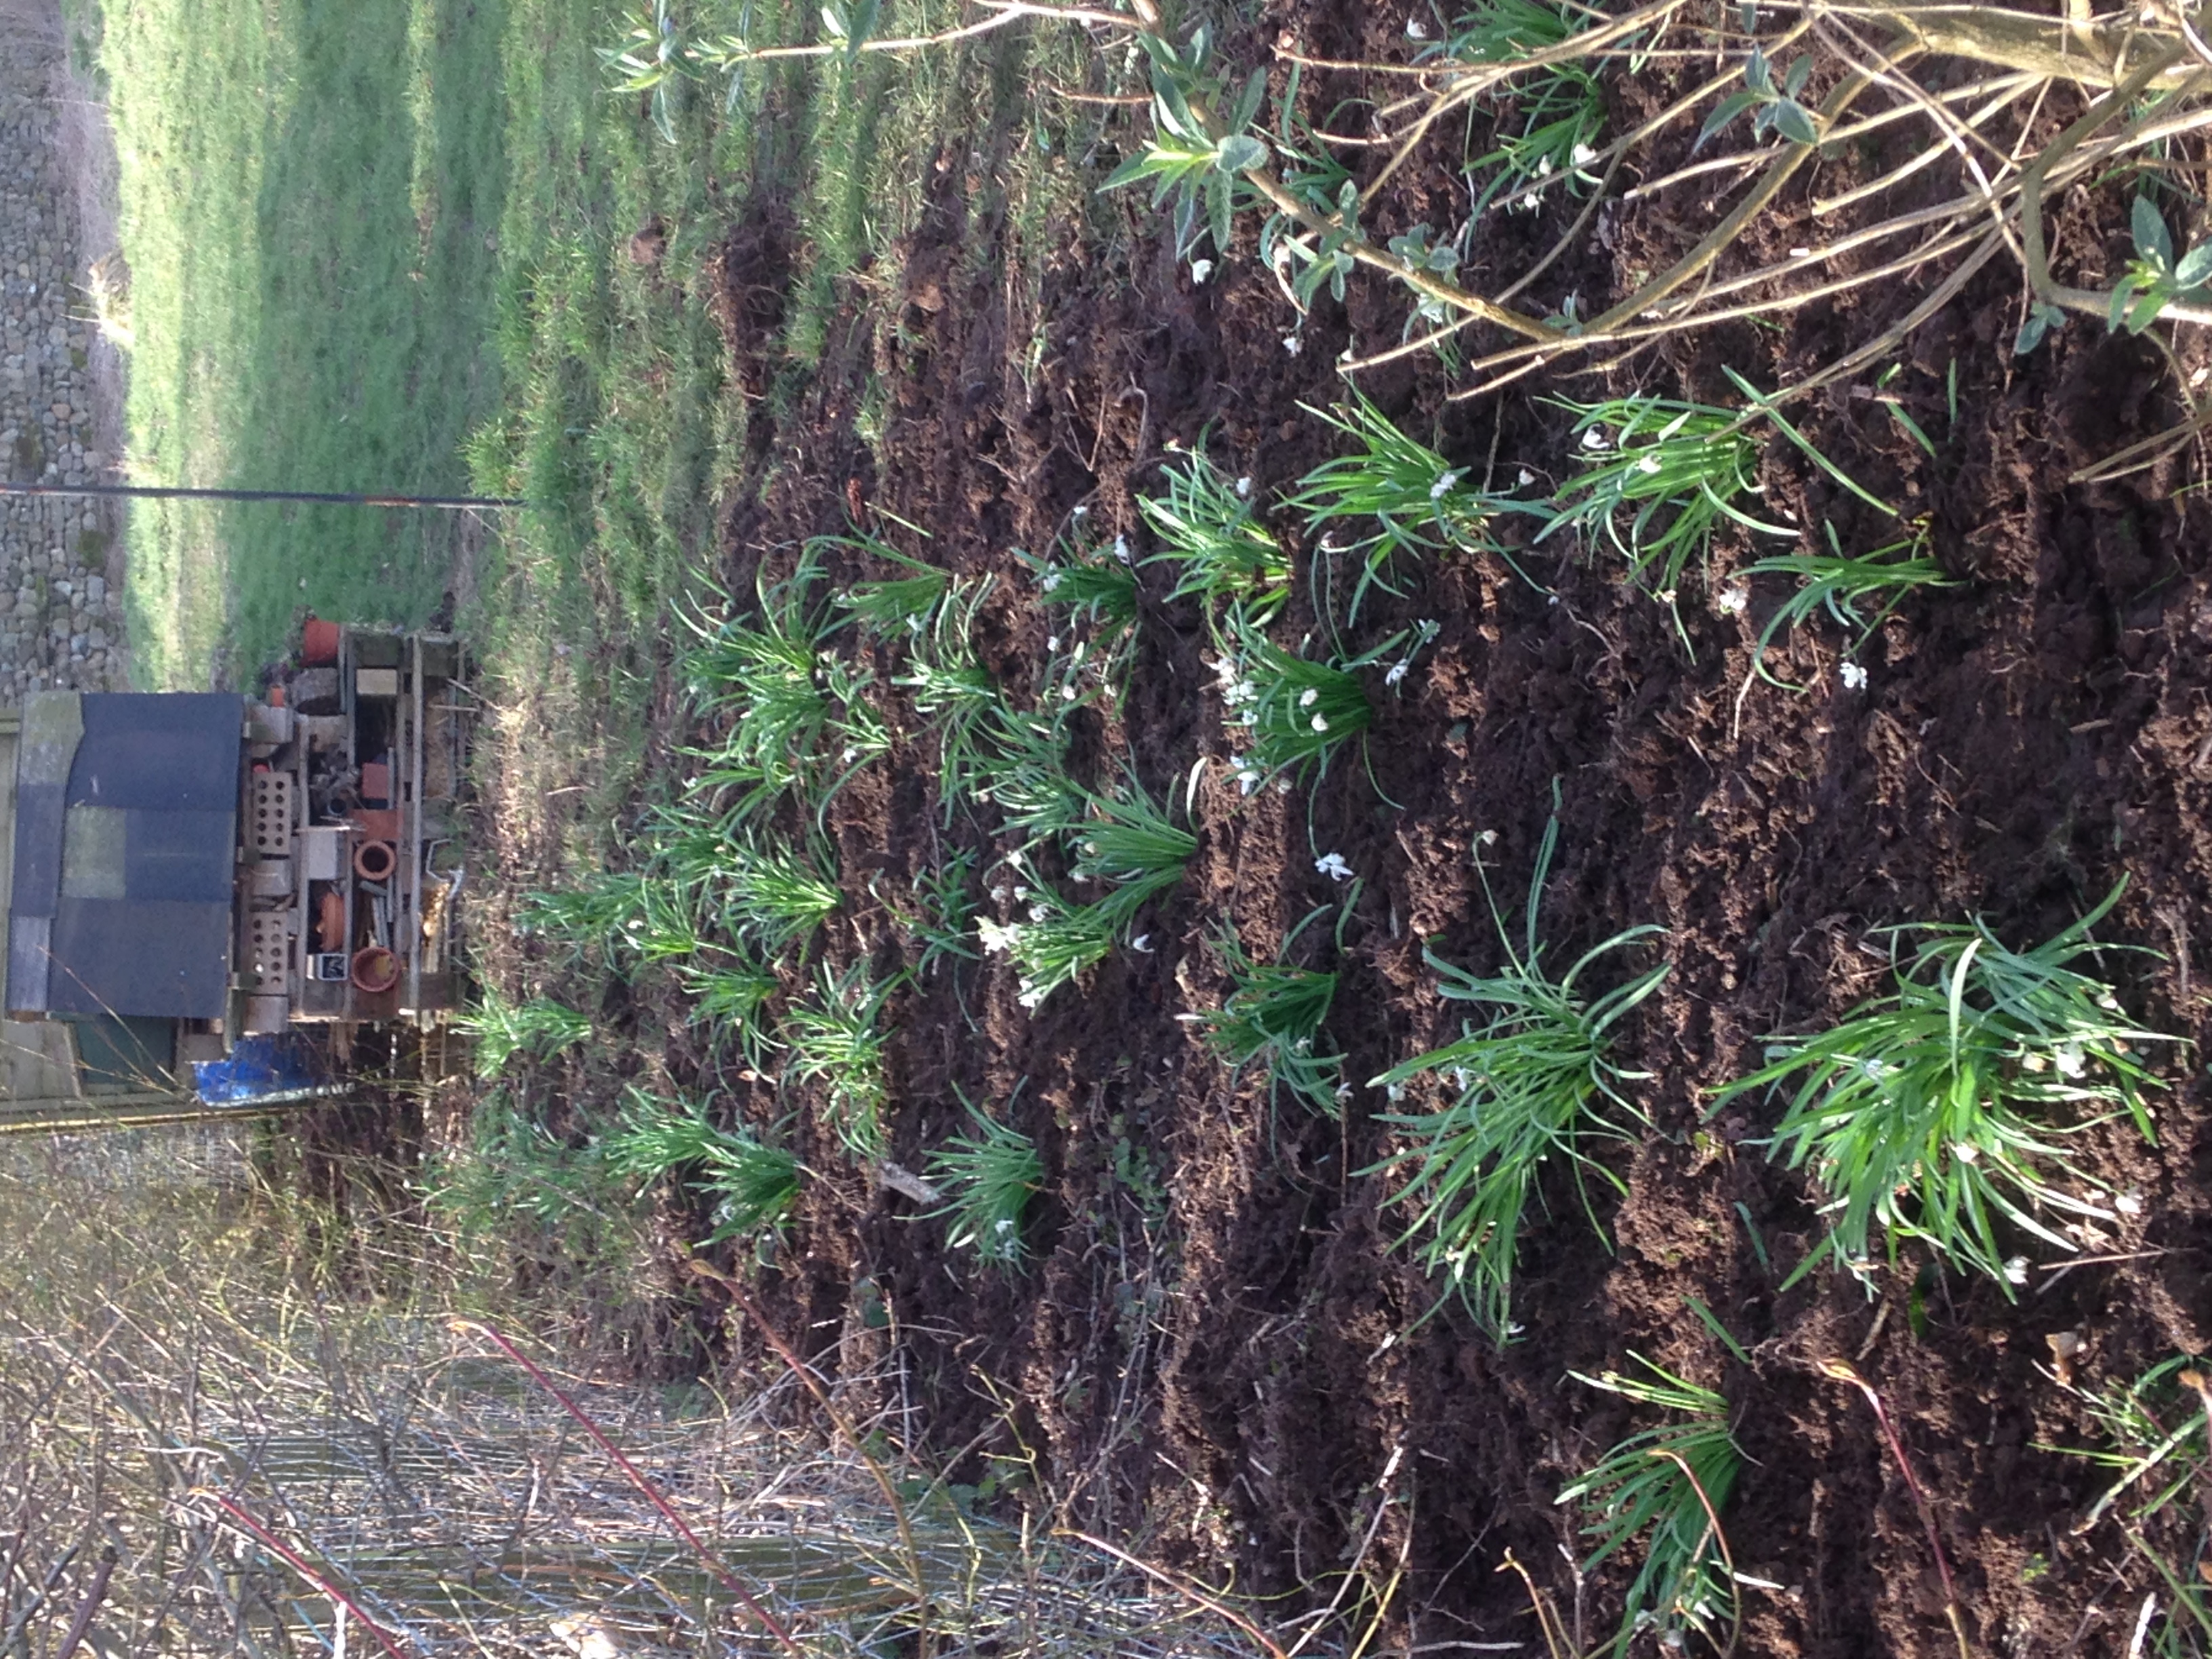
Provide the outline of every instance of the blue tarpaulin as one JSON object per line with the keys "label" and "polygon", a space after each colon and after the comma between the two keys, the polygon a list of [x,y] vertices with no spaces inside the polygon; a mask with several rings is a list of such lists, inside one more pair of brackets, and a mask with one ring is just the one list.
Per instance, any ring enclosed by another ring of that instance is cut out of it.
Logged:
{"label": "blue tarpaulin", "polygon": [[198,1097],[209,1104],[230,1104],[276,1097],[294,1097],[325,1084],[319,1056],[312,1046],[292,1034],[240,1037],[228,1058],[219,1061],[197,1063],[194,1067]]}

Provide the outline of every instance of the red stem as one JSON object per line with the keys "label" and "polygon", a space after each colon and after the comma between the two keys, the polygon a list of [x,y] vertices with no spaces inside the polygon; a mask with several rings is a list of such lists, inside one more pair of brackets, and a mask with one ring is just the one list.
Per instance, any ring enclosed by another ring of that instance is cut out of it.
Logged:
{"label": "red stem", "polygon": [[750,1615],[795,1659],[806,1659],[805,1654],[786,1627],[722,1565],[651,1480],[606,1436],[590,1416],[539,1367],[498,1331],[476,1322],[459,1321],[455,1327],[480,1333],[501,1349],[560,1404],[678,1534],[709,1572],[738,1600]]}
{"label": "red stem", "polygon": [[284,1559],[301,1577],[353,1617],[371,1635],[391,1659],[407,1659],[391,1635],[346,1595],[283,1541],[250,1512],[225,1494],[212,1492],[208,1494],[240,1528]]}

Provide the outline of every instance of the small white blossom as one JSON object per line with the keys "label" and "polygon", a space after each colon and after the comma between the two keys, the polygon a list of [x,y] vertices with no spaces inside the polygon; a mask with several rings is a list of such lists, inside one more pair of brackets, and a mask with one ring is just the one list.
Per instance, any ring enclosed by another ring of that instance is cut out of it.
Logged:
{"label": "small white blossom", "polygon": [[2016,1286],[2024,1285],[2028,1280],[2028,1263],[2025,1255],[2016,1255],[2003,1262],[2003,1273],[2007,1281]]}
{"label": "small white blossom", "polygon": [[1326,733],[1329,729],[1329,724],[1323,714],[1316,714],[1312,716],[1310,723],[1311,730],[1316,733]]}
{"label": "small white blossom", "polygon": [[987,953],[1001,954],[1012,952],[1019,944],[1020,932],[1018,927],[1000,924],[988,918],[978,918],[978,932],[981,943]]}
{"label": "small white blossom", "polygon": [[1516,475],[1516,487],[1526,488],[1535,483],[1535,474],[1525,466],[1519,469]]}
{"label": "small white blossom", "polygon": [[1387,686],[1395,688],[1400,684],[1409,672],[1411,659],[1403,659],[1393,665],[1386,673],[1385,679]]}
{"label": "small white blossom", "polygon": [[1408,40],[1419,41],[1426,40],[1427,36],[1426,31],[1419,16],[1409,16],[1405,26],[1405,36]]}
{"label": "small white blossom", "polygon": [[1863,689],[1868,680],[1867,670],[1856,663],[1847,659],[1839,664],[1838,676],[1845,690],[1856,691]]}
{"label": "small white blossom", "polygon": [[1213,260],[1207,258],[1200,258],[1191,262],[1190,273],[1194,285],[1204,285],[1216,266]]}
{"label": "small white blossom", "polygon": [[1239,499],[1249,499],[1254,488],[1254,480],[1249,475],[1241,477],[1236,481],[1235,489]]}
{"label": "small white blossom", "polygon": [[1863,1074],[1869,1082],[1879,1083],[1887,1076],[1890,1068],[1880,1059],[1868,1059],[1863,1065],[1861,1068]]}
{"label": "small white blossom", "polygon": [[1578,168],[1584,168],[1599,158],[1600,152],[1585,143],[1578,143],[1573,146],[1571,153],[1572,164]]}
{"label": "small white blossom", "polygon": [[1960,1162],[1970,1165],[1978,1163],[1981,1154],[1979,1148],[1969,1143],[1953,1142],[1950,1149],[1954,1156]]}
{"label": "small white blossom", "polygon": [[1391,1083],[1385,1087],[1386,1098],[1389,1103],[1395,1104],[1402,1102],[1406,1091],[1403,1083]]}
{"label": "small white blossom", "polygon": [[1090,508],[1087,503],[1079,503],[1072,509],[1071,518],[1079,521],[1089,516]]}
{"label": "small white blossom", "polygon": [[1281,343],[1287,353],[1294,357],[1299,355],[1302,349],[1303,343],[1301,336],[1294,333],[1282,337]]}
{"label": "small white blossom", "polygon": [[1301,695],[1298,700],[1300,708],[1310,708],[1318,699],[1318,688],[1308,687]]}
{"label": "small white blossom", "polygon": [[1132,564],[1133,561],[1131,551],[1125,534],[1117,534],[1113,547],[1113,554],[1115,559],[1125,565]]}
{"label": "small white blossom", "polygon": [[1429,498],[1432,503],[1439,501],[1455,488],[1464,475],[1464,469],[1445,471],[1438,477],[1430,489]]}
{"label": "small white blossom", "polygon": [[1149,933],[1137,935],[1129,941],[1129,949],[1139,953],[1150,954],[1153,951],[1149,939]]}
{"label": "small white blossom", "polygon": [[1648,453],[1638,459],[1637,465],[1638,471],[1646,475],[1656,475],[1662,469],[1662,461],[1656,453]]}
{"label": "small white blossom", "polygon": [[1723,590],[1717,595],[1714,602],[1716,610],[1725,615],[1742,615],[1747,611],[1749,598],[1747,590],[1741,587],[1729,587]]}
{"label": "small white blossom", "polygon": [[1316,872],[1339,882],[1352,878],[1354,872],[1340,853],[1332,852],[1317,860],[1315,866]]}
{"label": "small white blossom", "polygon": [[2139,1192],[2131,1189],[2116,1195],[2112,1200],[2114,1209],[2122,1215],[2134,1216],[2141,1214],[2144,1208],[2144,1201]]}
{"label": "small white blossom", "polygon": [[1059,635],[1054,635],[1048,636],[1047,646],[1048,651],[1051,653],[1057,653],[1060,647],[1060,640]]}
{"label": "small white blossom", "polygon": [[1583,432],[1581,441],[1581,447],[1587,451],[1601,451],[1608,447],[1608,441],[1603,431],[1594,426]]}
{"label": "small white blossom", "polygon": [[2086,1064],[2083,1052],[2078,1045],[2069,1043],[2060,1047],[2053,1057],[2057,1069],[2062,1075],[2069,1079],[2077,1079],[2082,1075]]}

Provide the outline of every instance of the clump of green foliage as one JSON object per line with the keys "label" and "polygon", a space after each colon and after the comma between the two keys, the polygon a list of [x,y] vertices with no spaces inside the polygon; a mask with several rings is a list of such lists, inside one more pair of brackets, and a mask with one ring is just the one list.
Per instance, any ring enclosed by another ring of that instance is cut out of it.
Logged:
{"label": "clump of green foliage", "polygon": [[948,1201],[937,1213],[949,1218],[948,1242],[954,1249],[970,1250],[988,1266],[1018,1268],[1027,1260],[1025,1223],[1030,1201],[1044,1183],[1044,1169],[1033,1142],[1010,1124],[1001,1123],[965,1101],[975,1132],[955,1136],[929,1157],[927,1173],[948,1194]]}

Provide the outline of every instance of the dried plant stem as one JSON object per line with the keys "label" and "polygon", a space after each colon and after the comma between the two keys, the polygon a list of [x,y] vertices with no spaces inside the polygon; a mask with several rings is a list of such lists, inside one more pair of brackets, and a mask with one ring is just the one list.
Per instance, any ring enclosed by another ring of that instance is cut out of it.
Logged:
{"label": "dried plant stem", "polygon": [[1918,1511],[1944,1590],[1947,1617],[1957,1644],[1960,1659],[1972,1659],[1972,1650],[1949,1564],[1942,1547],[1933,1510],[1917,1480],[1904,1446],[1877,1392],[1850,1362],[1838,1357],[1820,1362],[1822,1373],[1857,1388],[1869,1402],[1879,1426]]}
{"label": "dried plant stem", "polygon": [[391,1659],[406,1659],[392,1637],[352,1599],[279,1538],[248,1510],[225,1494],[212,1492],[206,1494],[240,1528],[284,1560],[304,1580],[362,1626]]}
{"label": "dried plant stem", "polygon": [[1270,1659],[1288,1659],[1285,1650],[1249,1618],[1178,1574],[1148,1563],[1111,1543],[1083,1531],[1057,1528],[1054,1535],[1073,1538],[1129,1566],[1154,1581],[1176,1592],[1203,1609],[1231,1622],[1260,1644]]}
{"label": "dried plant stem", "polygon": [[658,1487],[617,1448],[592,1419],[546,1372],[498,1331],[474,1321],[456,1321],[456,1328],[476,1332],[492,1342],[527,1373],[579,1425],[678,1534],[707,1570],[734,1595],[754,1620],[796,1659],[807,1658],[790,1632],[720,1561],[692,1529]]}

